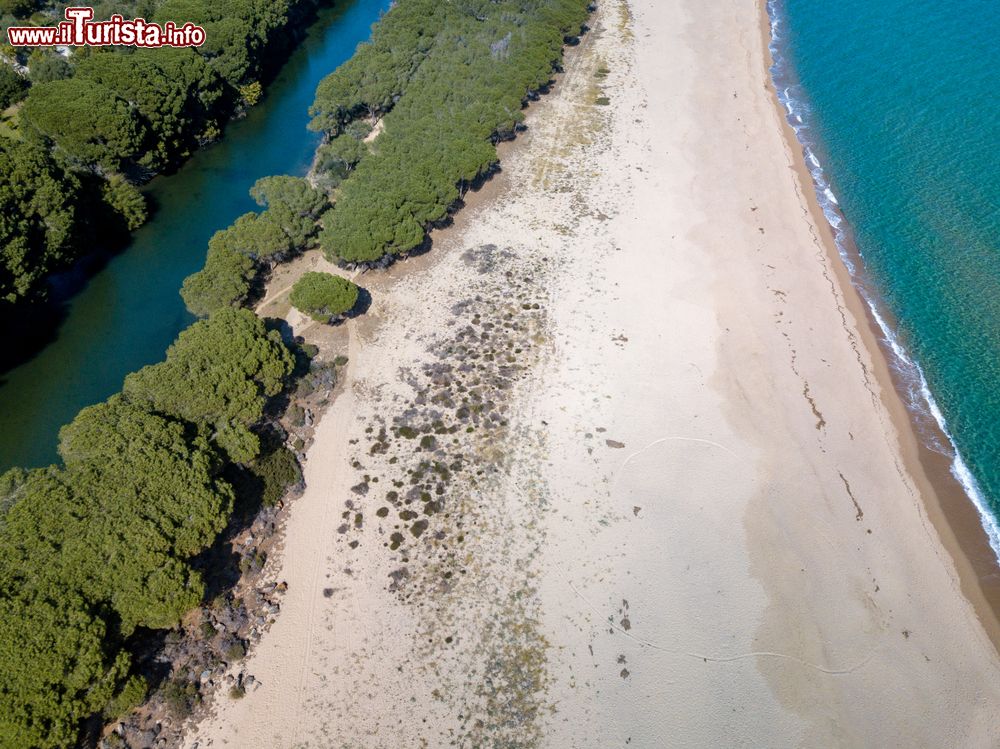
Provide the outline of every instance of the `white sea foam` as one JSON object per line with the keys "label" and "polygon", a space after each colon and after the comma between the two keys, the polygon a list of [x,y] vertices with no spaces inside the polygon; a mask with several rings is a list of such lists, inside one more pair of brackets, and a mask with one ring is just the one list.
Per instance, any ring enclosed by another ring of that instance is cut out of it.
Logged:
{"label": "white sea foam", "polygon": [[783,20],[778,6],[780,0],[767,0],[771,35],[769,48],[773,63],[770,73],[781,104],[787,113],[787,119],[803,149],[820,206],[833,231],[838,253],[862,298],[870,310],[887,346],[893,353],[892,365],[906,388],[906,405],[919,419],[931,417],[949,442],[944,446],[929,433],[922,435],[927,446],[949,458],[951,473],[960,484],[976,508],[994,553],[1000,561],[1000,523],[990,510],[987,500],[974,476],[963,459],[948,428],[947,422],[929,388],[922,368],[909,354],[897,335],[880,311],[880,305],[862,276],[847,248],[847,226],[835,195],[823,169],[809,125],[809,109],[797,85],[789,82],[790,68],[781,46]]}

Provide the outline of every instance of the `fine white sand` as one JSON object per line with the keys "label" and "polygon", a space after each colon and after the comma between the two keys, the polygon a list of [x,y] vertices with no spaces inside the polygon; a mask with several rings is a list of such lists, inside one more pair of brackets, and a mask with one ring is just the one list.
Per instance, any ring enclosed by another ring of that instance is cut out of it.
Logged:
{"label": "fine white sand", "polygon": [[346,386],[318,427],[306,468],[307,492],[292,508],[275,576],[290,583],[279,619],[242,667],[261,684],[240,701],[218,695],[212,716],[188,734],[189,747],[676,746],[996,746],[1000,740],[1000,665],[923,504],[921,476],[905,457],[879,376],[885,362],[869,346],[813,214],[768,83],[759,7],[749,0],[606,0],[553,92],[530,111],[528,132],[504,156],[504,174],[485,188],[427,255],[358,279],[374,296],[369,315],[351,322]]}

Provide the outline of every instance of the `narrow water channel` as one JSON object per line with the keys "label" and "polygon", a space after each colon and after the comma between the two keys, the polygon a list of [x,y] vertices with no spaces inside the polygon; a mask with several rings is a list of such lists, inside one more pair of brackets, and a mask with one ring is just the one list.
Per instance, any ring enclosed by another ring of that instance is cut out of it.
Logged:
{"label": "narrow water channel", "polygon": [[155,179],[146,190],[158,208],[152,220],[138,231],[128,249],[111,260],[70,303],[55,340],[30,361],[0,376],[0,472],[13,466],[38,467],[55,461],[58,430],[72,419],[81,408],[101,401],[120,389],[126,374],[159,360],[180,331],[192,321],[178,293],[183,279],[203,266],[208,239],[246,211],[257,208],[247,191],[259,177],[275,174],[305,174],[319,137],[305,128],[318,81],[353,54],[358,43],[368,38],[371,26],[390,5],[390,0],[338,0],[335,7],[325,9],[269,88],[266,99],[243,120],[230,124],[221,142],[197,154],[177,174]]}

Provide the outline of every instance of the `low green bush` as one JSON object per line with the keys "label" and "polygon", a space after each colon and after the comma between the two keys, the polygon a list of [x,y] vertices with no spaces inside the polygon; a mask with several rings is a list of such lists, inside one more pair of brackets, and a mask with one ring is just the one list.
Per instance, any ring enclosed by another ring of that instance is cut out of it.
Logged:
{"label": "low green bush", "polygon": [[352,282],[339,276],[317,272],[306,272],[294,285],[290,295],[290,301],[295,308],[317,321],[327,322],[350,311],[358,301],[359,288]]}

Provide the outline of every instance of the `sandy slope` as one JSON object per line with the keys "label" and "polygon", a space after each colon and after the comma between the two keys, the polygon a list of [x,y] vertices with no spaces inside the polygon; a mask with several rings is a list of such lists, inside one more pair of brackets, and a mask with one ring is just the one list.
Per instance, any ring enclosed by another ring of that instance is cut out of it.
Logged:
{"label": "sandy slope", "polygon": [[354,321],[347,388],[320,424],[307,468],[308,491],[293,508],[278,576],[290,582],[280,618],[245,665],[262,685],[237,702],[224,697],[187,743],[203,747],[628,746],[988,746],[1000,743],[1000,662],[965,598],[907,469],[875,374],[880,364],[866,349],[806,203],[766,80],[759,8],[747,0],[607,0],[553,95],[531,112],[527,139],[505,160],[505,176],[486,190],[496,193],[437,240],[433,252],[381,276],[366,275],[374,300],[368,319]]}

